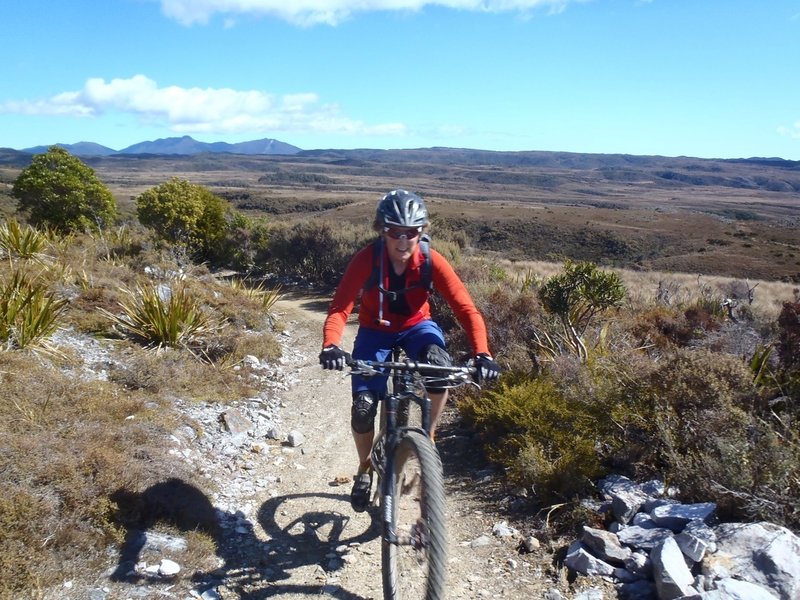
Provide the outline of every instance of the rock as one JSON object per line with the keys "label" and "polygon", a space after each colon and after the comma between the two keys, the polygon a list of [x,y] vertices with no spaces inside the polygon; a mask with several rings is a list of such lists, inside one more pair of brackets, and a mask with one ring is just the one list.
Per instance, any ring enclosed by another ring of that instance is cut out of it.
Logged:
{"label": "rock", "polygon": [[564,563],[569,568],[583,575],[596,576],[612,576],[615,570],[613,566],[597,558],[587,551],[586,547],[579,542],[575,542],[568,550]]}
{"label": "rock", "polygon": [[775,600],[779,597],[768,589],[752,583],[730,578],[721,580],[717,582],[717,586],[714,590],[703,592],[698,597],[703,600]]}
{"label": "rock", "polygon": [[174,577],[179,573],[181,569],[180,565],[173,561],[168,559],[162,559],[158,567],[158,575],[162,577]]}
{"label": "rock", "polygon": [[717,538],[717,552],[704,558],[702,565],[702,573],[712,580],[735,578],[769,588],[782,600],[796,600],[800,595],[800,538],[784,527],[769,523],[763,522],[751,524],[727,523],[713,528]]}
{"label": "rock", "polygon": [[716,551],[716,536],[711,528],[702,521],[698,520],[689,523],[682,532],[676,535],[675,539],[685,556],[696,562],[700,562],[707,551],[712,553]]}
{"label": "rock", "polygon": [[684,560],[682,552],[673,538],[668,537],[653,548],[650,555],[653,567],[653,573],[659,600],[673,600],[696,592],[692,586],[694,579]]}
{"label": "rock", "polygon": [[620,523],[627,524],[645,503],[649,496],[633,481],[623,476],[617,475],[611,475],[600,481],[599,486],[604,495],[612,501],[612,510],[615,517]]}
{"label": "rock", "polygon": [[653,548],[662,541],[667,538],[672,537],[673,533],[670,529],[658,528],[647,529],[637,526],[631,526],[623,529],[616,534],[620,542],[627,545],[635,548],[648,549],[648,550]]}
{"label": "rock", "polygon": [[634,575],[642,579],[648,579],[652,577],[652,562],[647,554],[639,551],[631,553],[630,557],[624,561],[625,568]]}
{"label": "rock", "polygon": [[651,497],[657,498],[658,497],[663,496],[666,490],[664,482],[659,480],[650,480],[639,485],[639,488],[646,494]]}
{"label": "rock", "polygon": [[658,526],[667,528],[675,532],[679,532],[691,521],[696,520],[707,521],[716,509],[716,503],[699,503],[695,504],[668,504],[655,507],[650,511],[650,515]]}
{"label": "rock", "polygon": [[540,548],[540,542],[536,537],[532,536],[527,536],[523,541],[523,546],[526,551],[530,553],[535,551]]}
{"label": "rock", "polygon": [[182,537],[151,531],[145,532],[137,532],[132,530],[128,534],[129,538],[134,541],[130,543],[140,546],[146,551],[151,551],[159,553],[172,552],[184,552],[187,548],[187,540]]}
{"label": "rock", "polygon": [[636,526],[641,527],[645,529],[652,529],[658,527],[658,526],[649,514],[645,512],[640,512],[635,515],[631,523]]}
{"label": "rock", "polygon": [[487,546],[491,544],[491,538],[485,535],[481,535],[470,543],[470,547],[475,548]]}
{"label": "rock", "polygon": [[227,431],[233,436],[239,436],[245,434],[254,428],[253,423],[238,409],[234,408],[226,411],[221,415],[221,419]]}
{"label": "rock", "polygon": [[647,500],[647,495],[636,487],[629,490],[623,490],[611,493],[612,497],[612,511],[615,517],[620,523],[625,524],[629,523],[634,516],[636,515]]}
{"label": "rock", "polygon": [[603,600],[604,598],[603,591],[598,588],[590,588],[580,592],[574,596],[574,600]]}
{"label": "rock", "polygon": [[618,588],[618,596],[620,600],[657,600],[656,592],[656,588],[654,584],[645,580],[639,580],[634,582],[624,584]]}
{"label": "rock", "polygon": [[291,430],[287,437],[287,441],[291,447],[298,447],[303,444],[305,440],[304,436],[301,432],[296,430]]}
{"label": "rock", "polygon": [[619,538],[614,534],[604,530],[584,526],[581,541],[600,558],[609,563],[621,565],[631,554],[630,548],[624,547],[620,544]]}
{"label": "rock", "polygon": [[499,537],[503,538],[508,537],[512,537],[517,536],[519,532],[514,528],[508,525],[506,521],[501,522],[497,523],[492,527],[492,532],[495,537]]}

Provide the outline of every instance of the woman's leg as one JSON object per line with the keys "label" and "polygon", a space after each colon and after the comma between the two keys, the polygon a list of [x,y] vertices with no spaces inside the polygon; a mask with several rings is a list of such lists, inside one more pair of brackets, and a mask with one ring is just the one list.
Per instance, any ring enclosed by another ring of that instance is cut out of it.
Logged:
{"label": "woman's leg", "polygon": [[[452,366],[452,360],[445,348],[444,336],[440,326],[431,320],[427,320],[413,327],[403,334],[401,343],[409,356],[426,363],[442,366]],[[426,391],[431,402],[431,438],[433,438],[448,397],[448,390],[444,388],[428,387]]]}

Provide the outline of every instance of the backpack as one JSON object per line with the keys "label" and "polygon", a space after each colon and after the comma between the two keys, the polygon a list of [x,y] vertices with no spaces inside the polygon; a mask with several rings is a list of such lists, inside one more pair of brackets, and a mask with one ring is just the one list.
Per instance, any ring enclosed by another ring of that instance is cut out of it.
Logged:
{"label": "backpack", "polygon": [[[423,254],[424,260],[421,266],[420,282],[409,288],[392,293],[394,294],[403,293],[409,290],[419,287],[423,287],[429,292],[433,291],[432,272],[432,262],[430,254],[430,236],[426,234],[422,234],[420,238],[419,245],[420,250]],[[378,284],[381,277],[380,268],[383,251],[384,240],[380,236],[373,246],[373,268],[365,284],[363,289],[370,289]]]}

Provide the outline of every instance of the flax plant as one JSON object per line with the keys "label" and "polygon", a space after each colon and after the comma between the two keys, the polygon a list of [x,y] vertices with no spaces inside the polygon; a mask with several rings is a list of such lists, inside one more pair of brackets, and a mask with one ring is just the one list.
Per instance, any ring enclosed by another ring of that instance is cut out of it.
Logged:
{"label": "flax plant", "polygon": [[56,298],[48,289],[46,285],[28,277],[24,272],[17,269],[13,271],[8,279],[0,285],[0,343],[5,350],[44,347],[45,341],[57,328],[57,319],[66,306],[66,300]]}
{"label": "flax plant", "polygon": [[11,219],[0,225],[0,250],[10,258],[14,257],[26,260],[40,260],[43,256],[43,251],[49,243],[49,236],[28,225],[23,227],[14,219]]}
{"label": "flax plant", "polygon": [[265,288],[263,281],[254,286],[250,286],[243,279],[232,279],[229,284],[233,289],[243,293],[246,297],[259,303],[261,307],[267,312],[271,311],[275,304],[282,296],[282,287],[280,284],[271,289]]}
{"label": "flax plant", "polygon": [[116,315],[101,308],[99,310],[127,335],[142,342],[151,347],[180,347],[190,349],[199,345],[203,338],[219,332],[221,324],[202,309],[200,303],[187,292],[186,288],[182,285],[171,290],[147,284],[138,287],[134,290],[119,288],[130,300],[119,303],[124,314]]}

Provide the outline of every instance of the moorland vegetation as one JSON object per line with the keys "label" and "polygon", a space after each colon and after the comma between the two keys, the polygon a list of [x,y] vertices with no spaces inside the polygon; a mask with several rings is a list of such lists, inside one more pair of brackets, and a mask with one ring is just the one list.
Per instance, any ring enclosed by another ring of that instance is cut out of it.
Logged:
{"label": "moorland vegetation", "polygon": [[[37,178],[39,188],[18,185],[44,164],[78,168],[95,192],[101,176],[72,156],[51,150],[53,155],[15,171],[6,171],[0,231],[0,381],[0,468],[4,486],[0,513],[0,597],[15,597],[101,562],[105,544],[120,540],[126,516],[113,498],[144,490],[163,472],[192,483],[194,477],[162,444],[175,426],[175,402],[226,401],[251,394],[244,355],[276,361],[281,350],[273,337],[282,325],[269,311],[280,291],[300,282],[327,294],[354,252],[373,236],[367,220],[354,217],[372,209],[377,190],[367,186],[369,202],[336,204],[313,217],[276,218],[274,212],[238,208],[199,176],[165,166],[128,186],[134,195],[114,194],[114,204],[86,202],[73,178],[65,190],[54,172]],[[577,499],[592,492],[596,478],[613,471],[637,478],[661,477],[678,490],[683,501],[717,501],[722,518],[765,519],[800,530],[800,292],[786,282],[613,268],[606,253],[597,261],[582,253],[545,263],[494,254],[448,216],[474,211],[473,204],[449,206],[433,197],[435,246],[453,261],[487,320],[491,345],[506,371],[499,383],[479,393],[466,391],[454,399],[465,421],[480,434],[487,454],[504,467],[510,485],[529,489],[531,515],[558,505],[566,523],[579,511]],[[446,304],[434,297],[434,310],[456,356],[466,356],[468,344]],[[85,355],[93,353],[103,377],[82,372]],[[126,360],[107,361],[98,338]],[[301,197],[291,186],[297,205],[311,204],[319,191]],[[325,179],[300,177],[295,185],[326,185]],[[209,543],[199,532],[190,542],[200,547]],[[283,175],[266,180],[269,186],[287,182]],[[38,193],[49,202],[39,205],[29,199]],[[756,246],[755,229],[746,233]]]}

